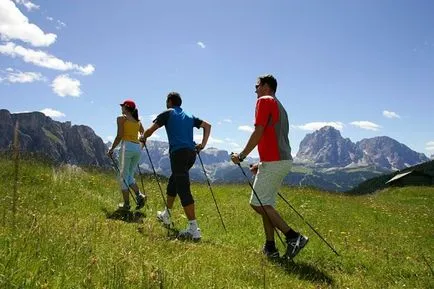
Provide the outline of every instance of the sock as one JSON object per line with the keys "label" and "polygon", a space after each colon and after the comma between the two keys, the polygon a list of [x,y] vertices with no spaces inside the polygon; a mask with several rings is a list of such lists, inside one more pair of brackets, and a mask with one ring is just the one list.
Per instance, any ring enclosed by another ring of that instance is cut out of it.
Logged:
{"label": "sock", "polygon": [[267,250],[267,251],[272,252],[276,250],[277,250],[275,245],[275,241],[274,240],[272,241],[267,240],[265,244],[265,246]]}
{"label": "sock", "polygon": [[197,223],[197,221],[195,220],[190,220],[188,221],[189,227],[190,229],[195,230],[198,228]]}
{"label": "sock", "polygon": [[297,238],[299,234],[292,229],[289,230],[289,231],[285,233],[286,239],[292,239]]}

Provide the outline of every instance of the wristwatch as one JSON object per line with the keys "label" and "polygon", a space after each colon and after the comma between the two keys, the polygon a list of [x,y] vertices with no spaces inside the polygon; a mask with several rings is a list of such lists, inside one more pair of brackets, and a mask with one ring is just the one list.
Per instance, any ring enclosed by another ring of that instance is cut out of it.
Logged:
{"label": "wristwatch", "polygon": [[240,152],[238,155],[238,158],[241,163],[246,157],[245,155]]}

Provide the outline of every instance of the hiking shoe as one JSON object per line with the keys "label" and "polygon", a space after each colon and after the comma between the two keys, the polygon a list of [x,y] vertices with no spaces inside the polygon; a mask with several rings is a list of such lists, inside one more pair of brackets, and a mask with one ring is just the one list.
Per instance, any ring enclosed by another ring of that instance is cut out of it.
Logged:
{"label": "hiking shoe", "polygon": [[270,250],[264,245],[262,252],[268,259],[273,260],[278,260],[280,256],[278,251],[275,247],[274,250]]}
{"label": "hiking shoe", "polygon": [[147,200],[147,196],[141,193],[139,193],[136,197],[137,203],[136,210],[138,210],[144,207],[145,204]]}
{"label": "hiking shoe", "polygon": [[292,259],[293,258],[298,254],[301,249],[305,247],[309,240],[308,238],[300,234],[295,238],[287,239],[286,241],[287,245],[287,249],[283,257],[288,259]]}
{"label": "hiking shoe", "polygon": [[194,229],[190,228],[192,227],[187,227],[189,228],[182,230],[179,232],[177,237],[178,239],[187,240],[199,241],[201,238],[201,233],[200,228]]}
{"label": "hiking shoe", "polygon": [[157,211],[157,217],[158,221],[162,222],[164,226],[169,227],[172,223],[170,219],[169,212],[168,214],[167,210],[163,210],[165,211]]}
{"label": "hiking shoe", "polygon": [[130,209],[130,205],[125,203],[119,203],[118,208],[118,210],[127,211],[131,210]]}

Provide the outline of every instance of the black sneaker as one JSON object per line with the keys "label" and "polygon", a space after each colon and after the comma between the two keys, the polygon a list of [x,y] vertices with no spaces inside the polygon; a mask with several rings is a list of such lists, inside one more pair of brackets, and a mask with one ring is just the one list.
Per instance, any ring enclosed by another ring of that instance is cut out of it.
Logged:
{"label": "black sneaker", "polygon": [[138,210],[144,207],[145,204],[147,200],[147,196],[141,193],[136,196],[137,203],[136,210]]}
{"label": "black sneaker", "polygon": [[275,247],[274,250],[270,250],[264,245],[262,252],[268,259],[273,260],[278,260],[280,256],[278,251]]}
{"label": "black sneaker", "polygon": [[308,238],[300,234],[297,237],[289,239],[286,240],[287,244],[287,249],[283,257],[287,259],[292,259],[298,254],[301,249],[305,247],[309,240]]}

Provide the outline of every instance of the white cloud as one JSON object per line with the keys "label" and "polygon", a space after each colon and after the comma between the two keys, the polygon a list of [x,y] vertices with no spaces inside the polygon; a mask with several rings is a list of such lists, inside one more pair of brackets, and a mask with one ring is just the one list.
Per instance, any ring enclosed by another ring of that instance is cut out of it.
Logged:
{"label": "white cloud", "polygon": [[93,65],[89,64],[85,66],[81,66],[74,64],[70,62],[66,62],[54,56],[40,50],[28,49],[10,42],[0,46],[0,53],[13,57],[22,57],[25,62],[34,64],[38,66],[56,70],[64,71],[69,70],[75,70],[80,73],[84,75],[89,75],[93,73],[95,69]]}
{"label": "white cloud", "polygon": [[358,127],[364,129],[369,130],[378,131],[381,126],[369,121],[354,121],[350,123],[350,124]]}
{"label": "white cloud", "polygon": [[198,41],[197,44],[197,45],[203,49],[207,47],[206,46],[202,41]]}
{"label": "white cloud", "polygon": [[2,79],[6,80],[11,83],[29,83],[37,81],[45,81],[45,79],[42,75],[41,73],[33,72],[24,72],[7,69],[8,72],[5,78]]}
{"label": "white cloud", "polygon": [[434,141],[430,141],[426,143],[426,148],[424,148],[428,151],[434,151]]}
{"label": "white cloud", "polygon": [[342,130],[344,126],[342,122],[310,122],[312,123],[307,123],[303,125],[293,126],[291,126],[302,130],[310,131],[313,131],[318,130],[325,126],[331,126],[338,130]]}
{"label": "white cloud", "polygon": [[[210,136],[208,140],[208,143],[206,144],[211,145],[216,144],[220,144],[225,143],[222,140],[214,138]],[[202,141],[202,135],[200,135],[196,134],[195,136],[194,134],[194,140],[198,143]]]}
{"label": "white cloud", "polygon": [[228,144],[233,147],[237,148],[241,146],[240,145],[234,142],[229,142]]}
{"label": "white cloud", "polygon": [[390,111],[384,110],[383,112],[383,116],[387,117],[388,118],[400,118],[400,114],[399,116],[397,113]]}
{"label": "white cloud", "polygon": [[30,11],[34,9],[39,9],[40,6],[33,3],[28,0],[16,0],[14,1],[18,4],[20,4],[26,7],[28,11]]}
{"label": "white cloud", "polygon": [[58,118],[65,117],[65,114],[59,111],[55,110],[51,108],[46,108],[39,111],[41,112],[47,116],[50,117],[54,118]]}
{"label": "white cloud", "polygon": [[59,20],[55,21],[57,22],[56,29],[60,30],[61,28],[66,27],[66,24],[63,22]]}
{"label": "white cloud", "polygon": [[238,129],[238,130],[248,132],[253,132],[254,130],[255,129],[250,126],[246,125],[241,125],[243,126],[239,126]]}
{"label": "white cloud", "polygon": [[[50,33],[44,33],[37,25],[30,23],[27,17],[16,7],[15,3],[9,0],[0,0],[0,36],[2,40],[17,39],[30,44],[34,46],[48,46],[55,42],[56,38],[56,34]],[[31,2],[25,1],[20,1],[23,2],[29,3]]]}
{"label": "white cloud", "polygon": [[114,138],[114,136],[110,136],[112,135],[106,137],[106,142],[113,142]]}
{"label": "white cloud", "polygon": [[70,78],[68,75],[60,75],[54,79],[51,85],[53,92],[62,97],[69,96],[75,97],[79,97],[82,92],[81,93],[80,86],[80,82],[79,80]]}
{"label": "white cloud", "polygon": [[63,21],[59,20],[55,20],[53,17],[47,16],[46,19],[51,22],[55,22],[55,27],[58,31],[59,30],[67,26]]}
{"label": "white cloud", "polygon": [[232,123],[232,120],[228,118],[226,119],[224,119],[223,122]]}

